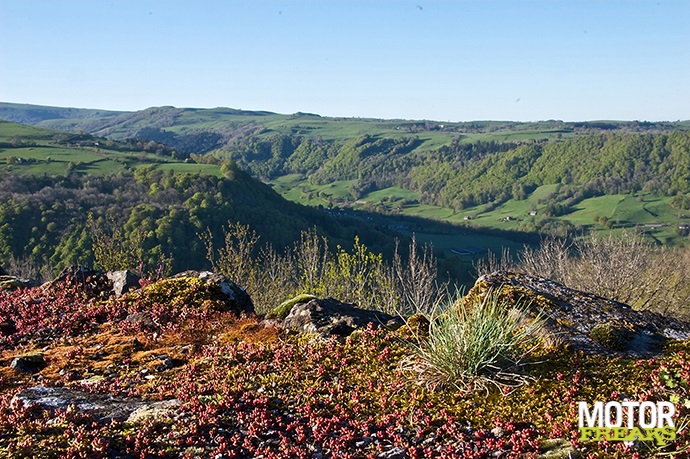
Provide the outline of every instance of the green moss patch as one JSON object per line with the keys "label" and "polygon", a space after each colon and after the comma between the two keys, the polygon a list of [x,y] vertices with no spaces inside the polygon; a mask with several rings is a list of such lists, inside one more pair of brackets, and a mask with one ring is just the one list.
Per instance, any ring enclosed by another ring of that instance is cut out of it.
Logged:
{"label": "green moss patch", "polygon": [[310,294],[300,294],[291,299],[286,301],[282,303],[272,311],[267,314],[265,318],[272,319],[277,319],[282,320],[287,317],[294,306],[301,303],[306,303],[318,297]]}
{"label": "green moss patch", "polygon": [[589,337],[596,342],[609,349],[619,351],[625,351],[632,340],[634,338],[635,332],[634,328],[630,325],[615,321],[610,321],[608,322],[599,324],[593,327],[589,334]]}

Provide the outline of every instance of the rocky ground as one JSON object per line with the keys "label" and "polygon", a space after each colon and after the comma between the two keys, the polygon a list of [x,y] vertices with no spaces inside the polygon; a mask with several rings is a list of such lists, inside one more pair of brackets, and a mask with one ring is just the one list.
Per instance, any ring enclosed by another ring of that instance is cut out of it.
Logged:
{"label": "rocky ground", "polygon": [[[502,394],[498,389],[469,392],[450,387],[433,390],[422,384],[400,364],[410,357],[410,343],[420,336],[397,318],[360,310],[333,300],[307,297],[288,305],[271,318],[256,317],[248,295],[226,278],[210,273],[189,272],[157,282],[141,281],[124,273],[106,275],[74,267],[51,283],[39,287],[7,275],[0,293],[0,457],[110,457],[114,458],[179,457],[345,458],[586,457],[646,457],[661,453],[690,457],[688,432],[690,365],[687,324],[645,313],[540,279],[502,272],[480,279],[470,295],[481,295],[489,289],[508,284],[505,294],[513,300],[523,299],[548,316],[544,342],[551,343],[519,369],[529,383]],[[677,408],[678,439],[664,447],[648,442],[580,442],[577,427],[577,401],[640,400],[671,400]]]}

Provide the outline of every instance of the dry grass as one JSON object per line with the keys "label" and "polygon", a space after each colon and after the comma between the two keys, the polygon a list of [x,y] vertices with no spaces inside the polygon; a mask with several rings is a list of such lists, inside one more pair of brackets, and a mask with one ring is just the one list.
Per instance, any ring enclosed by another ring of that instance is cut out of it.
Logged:
{"label": "dry grass", "polygon": [[621,236],[598,237],[593,235],[571,243],[564,240],[551,238],[543,240],[537,250],[527,247],[517,254],[516,261],[512,260],[509,253],[504,252],[501,257],[492,256],[485,262],[477,266],[477,271],[482,274],[497,270],[512,270],[540,277],[548,278],[574,289],[592,293],[627,304],[637,309],[647,309],[666,314],[672,314],[686,319],[690,318],[690,248],[670,249],[648,244],[639,234],[626,233]]}

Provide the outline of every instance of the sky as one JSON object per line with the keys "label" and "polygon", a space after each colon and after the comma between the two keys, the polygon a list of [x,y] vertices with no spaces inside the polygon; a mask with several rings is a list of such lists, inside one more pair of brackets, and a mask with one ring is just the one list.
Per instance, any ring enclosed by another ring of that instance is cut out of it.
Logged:
{"label": "sky", "polygon": [[445,121],[495,120],[627,120],[670,121],[690,119],[690,0],[444,0],[320,0],[316,1],[212,0],[0,0],[0,102],[131,111],[153,106],[200,107],[226,107],[282,113],[309,112],[327,116],[418,119]]}

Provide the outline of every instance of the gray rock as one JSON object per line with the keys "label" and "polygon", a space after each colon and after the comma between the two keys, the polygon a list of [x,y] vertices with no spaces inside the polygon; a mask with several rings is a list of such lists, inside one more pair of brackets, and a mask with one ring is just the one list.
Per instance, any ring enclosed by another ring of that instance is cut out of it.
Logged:
{"label": "gray rock", "polygon": [[316,333],[326,336],[332,335],[349,336],[356,328],[365,327],[370,323],[378,326],[386,326],[392,328],[397,328],[403,324],[402,319],[377,311],[361,309],[351,304],[347,304],[331,298],[325,299],[313,299],[305,303],[297,303],[292,308],[281,324],[283,328],[303,333]]}
{"label": "gray rock", "polygon": [[35,406],[45,410],[52,411],[73,406],[79,411],[94,416],[97,420],[105,422],[116,420],[134,423],[153,418],[157,419],[173,414],[182,403],[176,399],[159,402],[148,402],[132,397],[120,397],[104,394],[97,394],[65,388],[37,386],[23,390],[13,398],[10,406],[14,406],[16,402],[20,402],[25,406]]}
{"label": "gray rock", "polygon": [[86,283],[87,279],[92,278],[104,277],[103,273],[84,266],[75,265],[66,267],[51,283],[53,285],[64,283],[68,281],[75,282]]}
{"label": "gray rock", "polygon": [[151,419],[154,420],[159,420],[166,417],[170,417],[176,413],[176,409],[183,403],[177,399],[168,400],[159,402],[147,403],[133,411],[126,420],[127,423],[139,423],[143,421]]}
{"label": "gray rock", "polygon": [[229,310],[234,310],[241,313],[254,314],[255,310],[252,300],[245,290],[230,279],[223,275],[207,271],[199,271],[189,270],[170,276],[174,278],[194,277],[204,280],[206,285],[217,287],[227,303]]}
{"label": "gray rock", "polygon": [[134,289],[136,289],[140,287],[139,281],[142,279],[138,275],[128,270],[122,270],[120,271],[114,271],[105,273],[107,277],[112,283],[112,288],[116,298]]}
{"label": "gray rock", "polygon": [[0,290],[4,289],[25,288],[31,288],[37,286],[38,282],[32,279],[18,277],[14,276],[6,275],[0,275]]}
{"label": "gray rock", "polygon": [[[671,339],[690,339],[690,324],[646,310],[633,310],[630,306],[592,294],[571,289],[551,280],[518,273],[499,271],[479,278],[468,295],[484,294],[490,289],[502,289],[504,298],[512,302],[522,300],[528,303],[533,311],[541,310],[546,315],[545,334],[551,341],[567,344],[578,350],[593,354],[614,355],[635,358],[651,357],[660,353],[662,344]],[[605,336],[602,331],[611,331],[611,336]]]}
{"label": "gray rock", "polygon": [[151,329],[155,328],[155,323],[150,313],[145,311],[129,314],[124,320],[124,321],[133,325],[140,326],[143,328]]}
{"label": "gray rock", "polygon": [[376,457],[383,459],[401,459],[405,457],[406,457],[405,451],[401,448],[399,447],[395,447],[393,448],[380,454]]}
{"label": "gray rock", "polygon": [[44,357],[42,353],[32,353],[16,357],[10,362],[10,367],[16,371],[23,373],[36,373],[45,367],[45,362]]}
{"label": "gray rock", "polygon": [[169,356],[165,355],[160,355],[155,358],[160,362],[156,367],[156,371],[161,372],[171,369],[175,366],[173,361]]}

